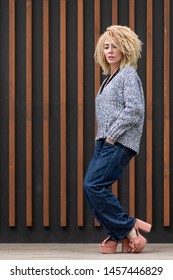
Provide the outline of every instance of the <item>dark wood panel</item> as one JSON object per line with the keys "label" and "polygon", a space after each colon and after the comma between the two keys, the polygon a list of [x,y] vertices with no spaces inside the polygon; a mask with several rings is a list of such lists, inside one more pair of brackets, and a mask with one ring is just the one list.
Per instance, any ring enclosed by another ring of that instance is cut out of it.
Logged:
{"label": "dark wood panel", "polygon": [[66,128],[66,75],[66,0],[61,0],[60,3],[60,176],[61,176],[60,180],[60,184],[61,214],[60,221],[62,227],[67,226],[67,205],[66,201],[67,197],[66,190],[66,175],[67,177],[66,170]]}
{"label": "dark wood panel", "polygon": [[15,188],[16,190],[15,181],[15,127],[16,129],[15,120],[15,0],[9,0],[9,226],[11,227],[15,226],[15,215],[16,211],[15,204],[16,200],[15,199]]}
{"label": "dark wood panel", "polygon": [[147,59],[146,72],[147,70],[146,77],[147,77],[146,84],[146,100],[147,98],[146,105],[146,146],[147,144],[146,151],[146,218],[149,223],[152,223],[152,108],[153,104],[152,96],[153,92],[152,79],[152,70],[153,44],[152,40],[153,36],[152,26],[153,16],[153,2],[152,0],[148,0],[147,3]]}
{"label": "dark wood panel", "polygon": [[49,0],[43,0],[43,222],[44,226],[49,226]]}
{"label": "dark wood panel", "polygon": [[164,0],[164,226],[169,226],[170,224],[170,0]]}
{"label": "dark wood panel", "polygon": [[[134,217],[135,215],[135,158],[134,158],[130,161],[129,168],[129,214]],[[135,28],[135,2],[134,0],[130,0],[129,5],[129,26],[133,31]]]}
{"label": "dark wood panel", "polygon": [[84,104],[84,80],[83,82],[84,74],[84,66],[83,61],[84,41],[83,35],[84,31],[83,6],[83,0],[78,0],[78,144],[78,163],[77,161],[78,167],[78,174],[77,172],[78,180],[78,190],[77,194],[78,198],[78,223],[77,221],[78,226],[83,226],[83,151],[84,153],[83,146],[83,125],[84,121],[83,116]]}
{"label": "dark wood panel", "polygon": [[[118,1],[116,0],[112,0],[112,24],[113,24],[117,25],[118,23]],[[112,186],[112,191],[117,198],[118,196],[118,181],[116,181]]]}
{"label": "dark wood panel", "polygon": [[[94,3],[94,36],[95,48],[97,43],[97,42],[100,36],[100,0],[95,0]],[[101,81],[100,76],[100,67],[99,65],[95,63],[94,74],[95,90],[95,95],[96,95],[100,86]],[[95,219],[95,227],[100,226],[100,225]],[[95,125],[95,132],[97,128]]]}
{"label": "dark wood panel", "polygon": [[32,226],[32,2],[31,0],[27,0],[26,3],[26,226]]}

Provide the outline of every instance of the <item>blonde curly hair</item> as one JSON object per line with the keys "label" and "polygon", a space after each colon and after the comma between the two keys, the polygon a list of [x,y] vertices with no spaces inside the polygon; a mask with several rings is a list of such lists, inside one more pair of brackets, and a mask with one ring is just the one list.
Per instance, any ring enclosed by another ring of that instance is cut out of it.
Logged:
{"label": "blonde curly hair", "polygon": [[141,56],[142,47],[142,43],[138,38],[138,37],[135,32],[133,32],[130,28],[126,26],[117,25],[108,26],[106,30],[99,38],[96,46],[94,56],[96,64],[97,62],[101,67],[102,69],[104,74],[109,74],[110,72],[110,66],[108,62],[107,62],[103,52],[105,40],[107,40],[111,43],[115,44],[120,50],[122,53],[122,58],[120,66],[120,69],[127,65],[133,66],[136,70],[137,68],[137,64],[138,60]]}

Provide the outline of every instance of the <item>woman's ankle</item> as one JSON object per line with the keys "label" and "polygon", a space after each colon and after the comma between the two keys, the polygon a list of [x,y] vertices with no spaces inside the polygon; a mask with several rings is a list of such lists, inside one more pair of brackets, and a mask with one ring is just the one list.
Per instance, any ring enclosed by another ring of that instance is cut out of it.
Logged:
{"label": "woman's ankle", "polygon": [[131,231],[128,233],[127,237],[129,240],[132,239],[136,238],[138,235],[137,236],[137,232],[134,226]]}

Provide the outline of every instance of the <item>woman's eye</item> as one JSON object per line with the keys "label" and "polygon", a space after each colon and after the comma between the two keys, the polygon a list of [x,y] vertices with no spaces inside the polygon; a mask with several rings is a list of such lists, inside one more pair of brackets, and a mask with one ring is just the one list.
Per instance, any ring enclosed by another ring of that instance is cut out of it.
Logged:
{"label": "woman's eye", "polygon": [[110,48],[112,48],[116,49],[118,47],[115,45],[110,46],[106,45],[107,46],[104,46],[105,51],[106,50]]}

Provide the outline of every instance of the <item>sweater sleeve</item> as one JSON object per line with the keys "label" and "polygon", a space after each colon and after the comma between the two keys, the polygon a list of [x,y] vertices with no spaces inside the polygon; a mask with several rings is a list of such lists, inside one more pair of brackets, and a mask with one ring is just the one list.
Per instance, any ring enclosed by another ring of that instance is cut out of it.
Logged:
{"label": "sweater sleeve", "polygon": [[120,113],[118,117],[113,123],[110,127],[108,132],[107,133],[107,137],[116,142],[121,135],[123,135],[124,132],[128,130],[133,126],[137,124],[139,120],[143,117],[144,113],[144,101],[142,85],[138,76],[135,69],[131,67],[127,67],[127,68],[124,72],[124,108]]}

